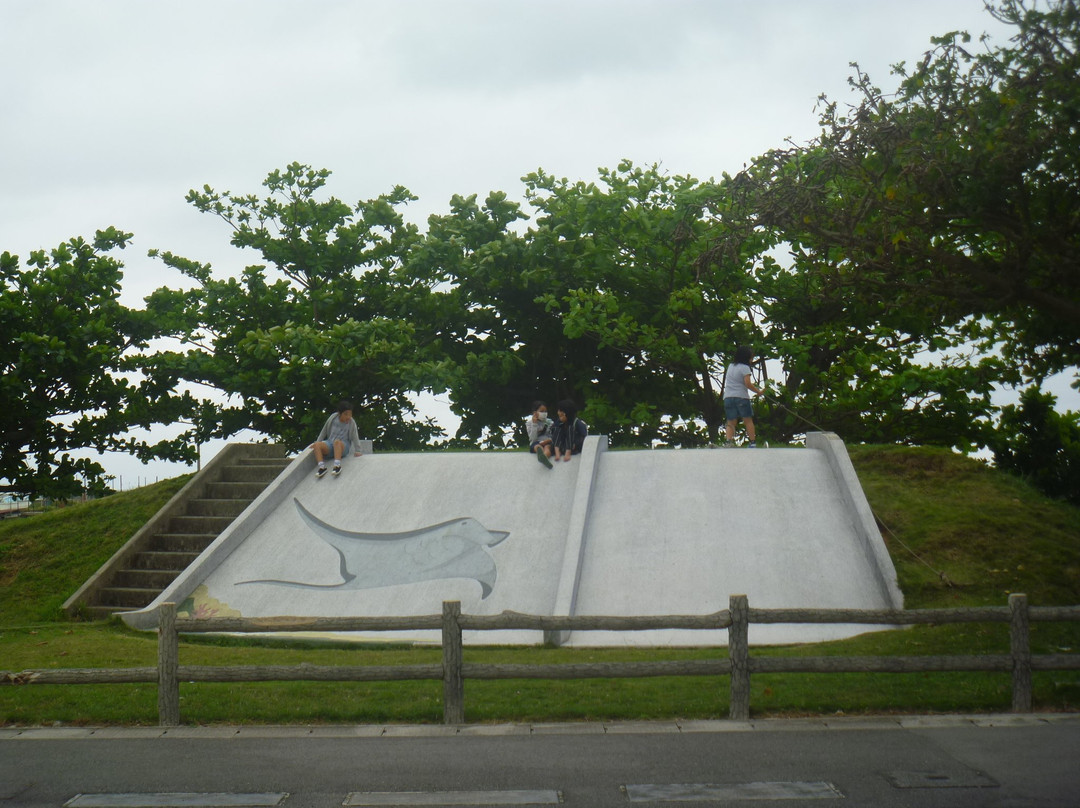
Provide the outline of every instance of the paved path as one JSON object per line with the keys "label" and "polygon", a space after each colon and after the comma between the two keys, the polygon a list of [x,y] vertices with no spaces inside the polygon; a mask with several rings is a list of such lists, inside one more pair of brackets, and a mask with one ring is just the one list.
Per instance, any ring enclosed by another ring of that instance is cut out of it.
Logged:
{"label": "paved path", "polygon": [[0,806],[93,808],[146,806],[327,808],[334,806],[566,805],[584,808],[745,805],[937,808],[960,806],[1075,806],[1080,804],[1080,714],[875,718],[523,725],[278,727],[76,728],[0,729]]}

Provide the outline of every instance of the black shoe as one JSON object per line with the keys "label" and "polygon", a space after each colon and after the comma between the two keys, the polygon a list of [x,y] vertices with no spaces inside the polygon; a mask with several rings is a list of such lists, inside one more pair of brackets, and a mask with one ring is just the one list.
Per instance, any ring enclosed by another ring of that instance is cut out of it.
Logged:
{"label": "black shoe", "polygon": [[316,477],[320,479],[327,473],[327,468],[324,466],[319,466],[316,471]]}
{"label": "black shoe", "polygon": [[336,477],[340,475],[341,471],[341,466],[339,465],[335,465],[332,471],[333,476]]}

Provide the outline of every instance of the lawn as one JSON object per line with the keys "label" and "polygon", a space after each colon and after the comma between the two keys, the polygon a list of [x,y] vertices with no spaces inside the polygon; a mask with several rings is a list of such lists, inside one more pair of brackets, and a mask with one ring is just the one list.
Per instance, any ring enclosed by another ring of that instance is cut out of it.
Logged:
{"label": "lawn", "polygon": [[[942,450],[857,445],[849,450],[892,557],[908,608],[1006,605],[1010,592],[1026,592],[1032,605],[1080,605],[1080,510],[1043,497],[1022,482],[971,459]],[[0,670],[156,666],[156,636],[129,630],[120,623],[74,623],[63,618],[59,605],[187,480],[180,478],[106,499],[0,525]],[[714,719],[728,716],[728,678],[724,676],[623,679],[466,681],[466,720],[473,722],[684,719]],[[438,680],[388,683],[279,682],[246,684],[181,684],[181,713],[184,723],[425,723],[442,721],[442,684]],[[911,673],[907,674],[761,674],[751,678],[751,715],[758,716],[1005,711],[1011,704],[1011,676],[1003,673]],[[0,724],[148,725],[157,723],[156,684],[0,686]],[[188,636],[181,641],[181,665],[437,665],[441,651],[426,647]],[[872,632],[839,642],[751,649],[754,656],[1008,654],[1007,625],[975,623]],[[539,647],[468,647],[466,663],[549,664],[723,658],[727,648],[653,649],[562,649]],[[1080,671],[1034,673],[1035,710],[1080,710]],[[1031,627],[1034,653],[1074,653],[1080,645],[1080,627],[1075,623],[1042,623]]]}

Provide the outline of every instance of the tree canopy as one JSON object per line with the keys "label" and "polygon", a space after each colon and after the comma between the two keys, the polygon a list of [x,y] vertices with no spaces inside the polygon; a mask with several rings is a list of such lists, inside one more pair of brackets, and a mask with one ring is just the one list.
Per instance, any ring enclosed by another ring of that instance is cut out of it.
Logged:
{"label": "tree canopy", "polygon": [[0,433],[3,437],[0,489],[20,494],[66,498],[88,489],[98,491],[105,485],[101,464],[72,454],[75,450],[128,451],[145,458],[193,459],[192,448],[180,440],[165,440],[152,445],[128,436],[130,429],[171,423],[191,413],[195,401],[175,391],[177,377],[161,374],[150,380],[140,372],[150,341],[160,334],[152,316],[119,303],[123,264],[109,252],[125,247],[131,236],[111,228],[97,233],[92,243],[76,237],[48,252],[33,251],[24,269],[18,257],[6,252],[0,257],[0,332],[3,342],[0,381]]}
{"label": "tree canopy", "polygon": [[901,83],[894,93],[884,93],[858,68],[851,84],[860,98],[851,108],[827,101],[819,138],[809,144],[771,151],[756,160],[749,172],[760,192],[754,203],[759,222],[801,249],[829,259],[833,283],[855,285],[902,309],[922,309],[946,326],[972,317],[987,327],[978,337],[986,350],[998,347],[1026,378],[1037,380],[1080,364],[1080,68],[1080,9],[1075,0],[1054,0],[1041,8],[1030,8],[1021,0],[986,5],[993,16],[1015,28],[1009,44],[975,47],[966,32],[950,32],[932,40],[934,46],[915,67],[895,66]]}
{"label": "tree canopy", "polygon": [[267,197],[218,192],[209,187],[188,193],[188,201],[202,212],[220,217],[232,230],[231,244],[257,252],[268,263],[247,266],[239,277],[217,277],[210,266],[169,253],[151,253],[197,284],[191,291],[160,288],[147,299],[148,311],[185,350],[159,353],[154,368],[165,376],[176,375],[225,394],[223,404],[208,397],[197,440],[230,436],[249,428],[297,450],[311,442],[323,418],[337,400],[352,399],[360,433],[387,444],[405,447],[423,446],[438,430],[425,419],[417,419],[410,392],[436,385],[444,359],[428,328],[430,290],[402,272],[402,259],[417,239],[416,227],[405,223],[397,208],[412,198],[405,188],[351,206],[333,197],[318,199],[330,173],[295,163],[266,177]]}

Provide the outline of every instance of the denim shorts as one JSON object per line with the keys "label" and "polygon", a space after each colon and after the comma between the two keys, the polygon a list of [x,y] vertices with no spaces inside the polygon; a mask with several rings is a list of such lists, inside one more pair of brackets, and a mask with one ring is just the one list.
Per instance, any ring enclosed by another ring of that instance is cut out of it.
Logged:
{"label": "denim shorts", "polygon": [[[342,439],[338,439],[343,443],[342,457],[348,457],[352,455],[352,448],[351,441]],[[328,446],[329,455],[333,457],[334,447],[334,441],[329,438],[321,442]]]}
{"label": "denim shorts", "polygon": [[743,418],[753,418],[753,412],[751,403],[749,398],[734,397],[724,398],[724,408],[727,421]]}

